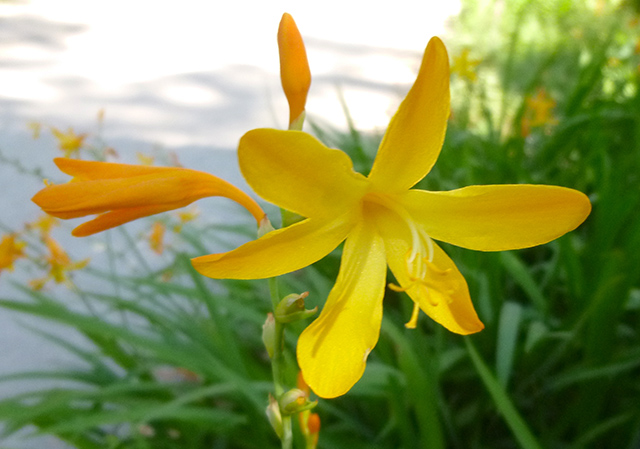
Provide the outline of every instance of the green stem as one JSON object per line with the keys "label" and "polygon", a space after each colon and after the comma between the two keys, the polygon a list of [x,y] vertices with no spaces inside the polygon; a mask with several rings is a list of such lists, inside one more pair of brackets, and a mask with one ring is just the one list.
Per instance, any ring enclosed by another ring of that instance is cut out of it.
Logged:
{"label": "green stem", "polygon": [[[273,355],[271,362],[275,393],[275,397],[279,400],[282,395],[285,391],[284,378],[284,340],[285,324],[276,320],[275,329],[275,337]],[[283,414],[282,417],[283,431],[283,435],[281,439],[282,449],[291,449],[293,437],[291,415]],[[280,300],[277,278],[269,278],[270,295],[274,312]]]}

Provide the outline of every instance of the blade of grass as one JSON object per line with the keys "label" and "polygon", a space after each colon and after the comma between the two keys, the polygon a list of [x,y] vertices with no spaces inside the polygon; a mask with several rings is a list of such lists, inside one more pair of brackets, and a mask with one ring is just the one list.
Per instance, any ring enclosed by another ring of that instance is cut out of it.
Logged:
{"label": "blade of grass", "polygon": [[474,346],[470,337],[464,337],[464,339],[467,350],[470,357],[476,370],[480,376],[496,407],[515,436],[520,446],[524,449],[542,449],[542,447],[538,442],[506,392],[496,377],[495,377]]}

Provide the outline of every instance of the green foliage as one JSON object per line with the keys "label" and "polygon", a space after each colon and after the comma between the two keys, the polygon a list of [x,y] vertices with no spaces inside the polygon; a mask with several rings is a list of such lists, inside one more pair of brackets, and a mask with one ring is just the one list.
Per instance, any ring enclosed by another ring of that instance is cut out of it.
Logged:
{"label": "green foliage", "polygon": [[[543,247],[504,253],[479,253],[443,245],[464,274],[485,330],[470,337],[454,336],[422,316],[415,331],[403,328],[412,311],[407,296],[388,290],[381,337],[361,381],[345,397],[321,402],[316,410],[322,418],[319,448],[350,448],[421,447],[428,448],[637,448],[640,443],[640,177],[640,91],[638,87],[637,12],[623,5],[565,0],[496,2],[466,1],[448,45],[452,57],[466,45],[480,61],[475,82],[452,76],[452,117],[441,157],[420,188],[446,190],[474,184],[539,183],[567,186],[586,192],[594,204],[592,214],[579,229]],[[179,245],[160,267],[151,268],[124,230],[107,242],[110,270],[85,269],[74,290],[44,294],[23,288],[23,299],[1,299],[2,307],[60,323],[80,332],[87,341],[81,345],[50,335],[44,336],[77,356],[80,365],[63,370],[17,374],[1,380],[48,379],[63,386],[28,392],[0,401],[0,416],[8,433],[33,424],[40,432],[51,433],[79,448],[275,448],[278,440],[264,417],[271,377],[270,366],[259,335],[271,302],[266,281],[211,281],[193,272],[187,257],[211,251],[210,244],[223,231],[238,234],[238,226],[183,227]],[[321,305],[337,275],[338,255],[334,253],[312,267],[280,278],[281,294],[310,291],[308,306]],[[379,136],[337,132],[315,124],[314,131],[325,143],[348,151],[362,173],[370,167]],[[528,100],[542,87],[555,102],[554,121],[522,133]],[[287,336],[288,378],[293,386],[296,370],[293,348],[304,324],[295,324]],[[114,268],[133,257],[139,269],[125,274]]]}

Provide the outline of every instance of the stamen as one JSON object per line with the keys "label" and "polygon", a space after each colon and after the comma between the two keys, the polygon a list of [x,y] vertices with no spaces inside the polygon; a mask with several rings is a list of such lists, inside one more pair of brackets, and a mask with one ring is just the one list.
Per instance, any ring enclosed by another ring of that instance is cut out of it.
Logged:
{"label": "stamen", "polygon": [[417,303],[414,303],[414,305],[412,315],[410,319],[405,325],[406,328],[411,329],[415,329],[417,325],[418,318],[420,309]]}
{"label": "stamen", "polygon": [[402,287],[398,285],[393,283],[389,283],[388,286],[389,289],[396,292],[405,292],[410,288],[414,285],[412,284],[411,284],[407,287]]}
{"label": "stamen", "polygon": [[[387,286],[394,292],[406,292],[414,288],[419,289],[415,293],[420,297],[425,298],[431,306],[435,307],[439,305],[438,295],[433,295],[431,290],[437,291],[446,297],[447,302],[451,302],[450,295],[455,292],[455,287],[450,289],[443,279],[437,279],[452,272],[452,268],[442,269],[433,264],[435,256],[435,246],[433,241],[426,231],[419,225],[402,205],[391,198],[381,194],[370,194],[369,199],[397,214],[408,228],[411,238],[411,245],[405,256],[405,267],[408,282],[402,281],[403,286],[391,283]],[[409,328],[415,328],[419,309],[416,303],[410,322],[405,325]]]}

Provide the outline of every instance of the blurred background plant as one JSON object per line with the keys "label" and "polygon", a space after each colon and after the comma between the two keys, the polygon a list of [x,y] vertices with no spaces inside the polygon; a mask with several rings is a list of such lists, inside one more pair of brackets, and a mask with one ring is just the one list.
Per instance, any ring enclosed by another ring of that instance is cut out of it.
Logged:
{"label": "blurred background plant", "polygon": [[[579,229],[543,247],[500,253],[479,253],[443,245],[465,276],[485,331],[467,338],[452,334],[424,318],[413,331],[403,328],[412,304],[402,294],[387,290],[382,334],[361,381],[345,397],[320,403],[316,410],[322,422],[318,447],[530,448],[640,448],[640,166],[640,11],[637,2],[550,0],[486,1],[466,0],[446,39],[452,63],[452,114],[444,147],[434,170],[418,187],[442,191],[473,184],[540,183],[573,187],[590,195],[594,212]],[[278,440],[264,416],[271,379],[269,360],[261,339],[261,328],[270,305],[267,281],[215,281],[201,277],[192,269],[188,259],[252,237],[252,228],[234,222],[210,226],[194,210],[160,216],[135,235],[125,226],[90,241],[104,247],[102,264],[79,255],[54,257],[51,241],[66,231],[35,223],[20,230],[6,229],[0,247],[1,282],[11,282],[10,267],[46,280],[38,289],[15,280],[16,298],[2,298],[0,306],[67,325],[85,337],[81,344],[47,333],[43,337],[73,353],[79,362],[70,368],[8,375],[2,382],[49,379],[55,386],[26,392],[0,401],[0,416],[7,434],[27,426],[57,436],[77,448],[276,448]],[[352,125],[347,133],[324,126],[309,103],[310,129],[326,143],[349,152],[359,172],[368,171],[381,135],[359,133]],[[308,304],[321,306],[337,274],[339,254],[333,254],[309,268],[281,278],[281,294],[309,291]],[[102,140],[59,130],[60,136],[80,138],[79,156],[99,159],[115,155]],[[304,324],[295,324],[288,336],[288,379],[296,385],[295,338]],[[54,259],[63,269],[63,283],[53,274]],[[296,430],[296,447],[304,447],[305,437]],[[162,164],[176,164],[175,158],[165,157]]]}

